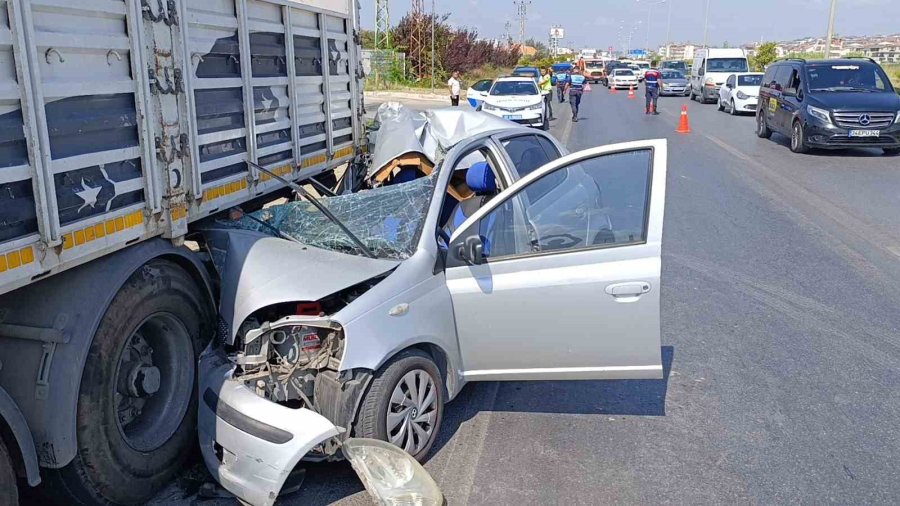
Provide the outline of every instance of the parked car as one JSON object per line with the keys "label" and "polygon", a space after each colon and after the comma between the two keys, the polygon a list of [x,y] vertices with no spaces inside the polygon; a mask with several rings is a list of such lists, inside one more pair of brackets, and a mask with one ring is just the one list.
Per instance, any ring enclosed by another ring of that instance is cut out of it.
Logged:
{"label": "parked car", "polygon": [[640,66],[634,63],[630,63],[632,64],[628,64],[627,68],[630,69],[638,80],[638,82],[642,82],[644,78]]}
{"label": "parked car", "polygon": [[476,82],[468,88],[466,96],[468,101],[472,108],[478,109],[488,94],[492,86],[494,81],[490,79],[483,80],[480,80]]}
{"label": "parked car", "polygon": [[541,70],[535,67],[517,67],[513,69],[511,76],[521,76],[532,77],[536,83],[539,82],[541,75]]}
{"label": "parked car", "polygon": [[625,88],[636,87],[639,83],[638,79],[633,70],[626,68],[616,68],[608,80],[608,88],[620,89]]}
{"label": "parked car", "polygon": [[691,69],[690,77],[691,85],[690,96],[692,100],[696,99],[703,103],[711,103],[717,101],[719,89],[730,74],[749,72],[749,62],[743,49],[733,48],[710,48],[695,52],[694,64]]}
{"label": "parked car", "polygon": [[549,130],[549,113],[542,95],[536,83],[528,77],[512,77],[499,78],[492,86],[481,107],[481,111],[524,125],[539,127],[545,130]]}
{"label": "parked car", "polygon": [[738,73],[732,75],[727,78],[725,85],[719,89],[718,110],[723,111],[728,110],[731,115],[737,115],[743,112],[750,112],[755,113],[757,108],[758,102],[759,88],[762,82],[763,73]]}
{"label": "parked car", "polygon": [[690,85],[689,81],[681,71],[670,69],[661,69],[660,71],[662,79],[662,86],[660,90],[660,95],[665,96],[687,96],[689,93],[689,89]]}
{"label": "parked car", "polygon": [[763,78],[757,115],[757,136],[768,139],[774,131],[791,137],[791,150],[802,154],[813,148],[838,148],[865,147],[882,148],[885,154],[893,155],[900,154],[900,98],[887,75],[878,63],[870,59],[849,59],[815,60],[791,59],[777,62],[769,66]]}
{"label": "parked car", "polygon": [[461,121],[439,126],[441,149],[449,149],[438,165],[412,177],[353,194],[331,197],[321,204],[335,215],[328,218],[303,200],[263,210],[241,225],[208,230],[207,242],[221,274],[220,334],[200,358],[200,439],[202,455],[213,476],[245,502],[268,506],[274,502],[289,472],[302,459],[340,458],[340,440],[348,435],[391,442],[420,460],[426,457],[439,432],[445,405],[470,381],[644,379],[662,378],[660,339],[660,272],[666,174],[666,140],[655,140],[596,147],[568,155],[551,135],[517,126],[496,130],[477,112],[434,110],[429,118],[458,117]]}
{"label": "parked car", "polygon": [[643,81],[645,75],[647,71],[651,69],[651,64],[646,61],[634,61],[633,63],[637,68],[637,73],[639,80]]}

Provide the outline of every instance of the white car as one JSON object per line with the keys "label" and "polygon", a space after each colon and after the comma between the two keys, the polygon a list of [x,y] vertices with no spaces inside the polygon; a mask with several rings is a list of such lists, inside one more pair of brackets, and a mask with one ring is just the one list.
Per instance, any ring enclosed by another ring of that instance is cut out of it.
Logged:
{"label": "white car", "polygon": [[618,89],[623,88],[637,87],[639,83],[638,78],[632,69],[616,68],[613,72],[609,79],[608,88],[614,88]]}
{"label": "white car", "polygon": [[763,73],[737,73],[729,76],[726,80],[726,84],[719,89],[718,110],[723,111],[727,110],[733,115],[737,115],[742,112],[755,113],[757,109],[759,92],[763,77]]}
{"label": "white car", "polygon": [[544,99],[534,79],[527,77],[515,77],[504,77],[496,80],[481,105],[481,111],[517,123],[530,126],[539,127],[545,130],[549,129],[549,116]]}
{"label": "white car", "polygon": [[478,109],[488,94],[493,84],[493,80],[489,79],[480,80],[473,84],[467,91],[466,98],[473,109]]}
{"label": "white car", "polygon": [[636,61],[632,63],[637,67],[636,75],[637,73],[639,80],[643,80],[647,71],[651,70],[651,63],[644,61]]}

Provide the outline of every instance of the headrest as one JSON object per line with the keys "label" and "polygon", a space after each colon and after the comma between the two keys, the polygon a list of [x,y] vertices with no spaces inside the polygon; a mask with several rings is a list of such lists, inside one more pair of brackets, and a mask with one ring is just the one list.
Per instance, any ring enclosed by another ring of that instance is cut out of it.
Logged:
{"label": "headrest", "polygon": [[467,172],[466,177],[466,184],[477,194],[487,194],[496,192],[497,188],[495,176],[487,162],[481,161],[472,165]]}

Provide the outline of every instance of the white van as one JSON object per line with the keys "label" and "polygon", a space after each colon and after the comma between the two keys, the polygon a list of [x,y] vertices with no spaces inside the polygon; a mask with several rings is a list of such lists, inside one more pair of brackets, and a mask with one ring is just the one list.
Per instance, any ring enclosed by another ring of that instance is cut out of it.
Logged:
{"label": "white van", "polygon": [[749,64],[746,54],[743,49],[735,48],[710,48],[696,51],[694,61],[690,73],[690,96],[692,100],[697,99],[702,103],[711,103],[717,101],[720,87],[724,84],[729,75],[749,71]]}

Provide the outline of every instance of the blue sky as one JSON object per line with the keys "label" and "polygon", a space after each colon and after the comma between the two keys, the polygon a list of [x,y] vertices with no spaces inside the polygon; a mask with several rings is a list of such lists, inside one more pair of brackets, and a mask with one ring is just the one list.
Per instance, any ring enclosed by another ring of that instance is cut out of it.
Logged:
{"label": "blue sky", "polygon": [[[726,40],[733,45],[760,40],[787,40],[808,36],[825,36],[830,0],[710,0],[710,44],[719,44]],[[647,3],[659,0],[532,0],[529,10],[528,35],[546,41],[550,25],[557,24],[564,26],[567,32],[563,46],[604,48],[619,45],[618,31],[623,19],[630,28],[639,20],[632,46],[644,46],[647,35],[646,25],[648,12]],[[900,32],[900,0],[838,0],[836,33],[851,35],[874,35]],[[435,0],[437,13],[450,13],[450,22],[478,29],[480,36],[490,38],[502,36],[506,20],[513,22],[514,38],[519,31],[512,0]],[[675,41],[702,42],[705,0],[670,0],[654,7],[650,25],[650,43],[653,48],[665,41],[669,8],[668,2],[672,2],[671,38]],[[374,0],[360,0],[362,23],[366,29],[374,26]],[[392,22],[396,23],[409,9],[410,0],[390,0]],[[426,9],[430,10],[431,0],[425,0]]]}

